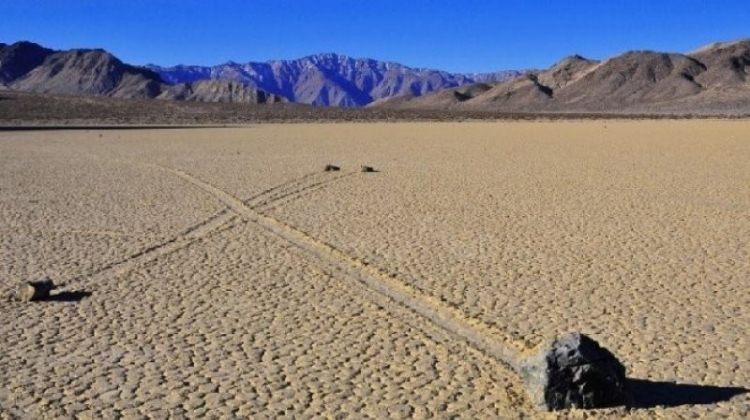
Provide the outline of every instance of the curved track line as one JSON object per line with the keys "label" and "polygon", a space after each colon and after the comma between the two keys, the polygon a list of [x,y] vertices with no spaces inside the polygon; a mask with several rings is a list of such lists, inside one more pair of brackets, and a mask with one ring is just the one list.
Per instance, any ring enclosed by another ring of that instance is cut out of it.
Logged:
{"label": "curved track line", "polygon": [[350,172],[305,186],[282,195],[278,195],[256,205],[250,206],[253,210],[266,211],[280,206],[292,201],[292,200],[306,196],[325,187],[326,185],[334,182],[346,177],[352,176],[356,172]]}
{"label": "curved track line", "polygon": [[120,274],[152,261],[160,257],[177,251],[186,247],[196,241],[213,233],[218,231],[224,227],[237,216],[233,213],[224,210],[205,220],[200,222],[188,228],[179,234],[165,241],[156,244],[141,250],[121,260],[107,264],[93,272],[78,276],[60,285],[65,288],[107,275],[113,272]]}
{"label": "curved track line", "polygon": [[462,312],[433,297],[424,295],[413,288],[383,273],[366,263],[348,255],[331,245],[316,239],[308,234],[272,217],[262,214],[244,204],[240,199],[183,171],[165,167],[161,168],[179,177],[218,199],[245,219],[288,242],[332,271],[342,273],[384,296],[404,306],[476,349],[518,372],[522,364],[524,355],[532,345],[515,339],[509,335],[492,328],[478,320],[466,317]]}
{"label": "curved track line", "polygon": [[[266,199],[271,200],[278,194],[279,195],[284,194],[287,189],[303,182],[309,179],[313,179],[317,176],[325,173],[322,172],[312,172],[278,185],[269,188],[258,193],[251,197],[242,201],[247,205],[252,206],[258,205],[259,204],[253,201]],[[160,169],[164,169],[161,166]]]}

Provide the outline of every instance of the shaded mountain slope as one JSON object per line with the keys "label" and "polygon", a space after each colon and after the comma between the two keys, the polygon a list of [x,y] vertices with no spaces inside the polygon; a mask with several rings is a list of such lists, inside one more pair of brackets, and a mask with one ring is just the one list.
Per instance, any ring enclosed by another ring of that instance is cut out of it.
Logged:
{"label": "shaded mountain slope", "polygon": [[645,52],[629,52],[606,61],[592,68],[578,79],[553,90],[557,101],[575,107],[580,106],[588,108],[602,106],[611,107],[625,107],[633,105],[655,103],[677,99],[699,93],[703,87],[693,79],[705,70],[706,66],[694,59],[680,54]]}
{"label": "shaded mountain slope", "polygon": [[9,45],[0,43],[0,83],[7,84],[23,76],[41,64],[53,51],[34,43],[22,41]]}
{"label": "shaded mountain slope", "polygon": [[729,88],[747,88],[750,80],[750,39],[733,42],[712,44],[689,55],[706,66],[706,71],[695,78],[696,82],[708,87],[719,90]]}
{"label": "shaded mountain slope", "polygon": [[125,98],[151,98],[159,94],[162,82],[158,75],[152,71],[125,64],[108,52],[101,50],[71,50],[51,54],[38,66],[21,78],[14,81],[11,85],[14,89],[40,93],[65,94],[86,94]]}

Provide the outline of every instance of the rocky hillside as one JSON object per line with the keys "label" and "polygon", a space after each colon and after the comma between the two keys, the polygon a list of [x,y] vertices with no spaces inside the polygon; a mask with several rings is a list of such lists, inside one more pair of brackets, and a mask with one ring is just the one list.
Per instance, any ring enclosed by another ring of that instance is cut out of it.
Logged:
{"label": "rocky hillside", "polygon": [[501,83],[464,86],[421,97],[407,96],[379,103],[375,106],[403,109],[455,109],[514,112],[625,112],[710,113],[750,113],[750,39],[728,43],[716,43],[689,54],[632,51],[601,62],[576,56],[566,58],[546,70],[529,72],[522,77]]}
{"label": "rocky hillside", "polygon": [[241,83],[227,80],[200,80],[187,83],[182,83],[165,88],[158,97],[158,99],[201,102],[238,103],[253,103],[257,104],[270,103],[287,102],[284,98],[247,86]]}
{"label": "rocky hillside", "polygon": [[154,72],[125,64],[109,53],[102,50],[72,50],[51,53],[42,63],[11,83],[11,87],[19,90],[39,93],[99,95],[124,98],[151,98],[156,96],[161,92],[162,83],[158,75]]}
{"label": "rocky hillside", "polygon": [[163,67],[152,65],[147,67],[157,73],[168,83],[177,84],[209,79],[214,80],[232,80],[285,98],[293,102],[325,106],[337,106],[352,107],[363,106],[382,99],[405,95],[419,96],[439,90],[473,83],[480,80],[497,82],[508,80],[522,73],[512,71],[471,75],[455,74],[437,70],[412,68],[396,63],[365,59],[357,59],[332,53],[314,55],[294,60],[275,60],[266,62],[228,63],[211,67],[187,66]]}

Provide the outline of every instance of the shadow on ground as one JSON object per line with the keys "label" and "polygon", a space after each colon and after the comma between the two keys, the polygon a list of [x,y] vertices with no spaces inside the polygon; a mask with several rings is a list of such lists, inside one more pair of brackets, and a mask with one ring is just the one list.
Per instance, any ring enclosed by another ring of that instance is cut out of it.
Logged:
{"label": "shadow on ground", "polygon": [[742,387],[732,387],[710,386],[691,384],[681,384],[670,382],[660,382],[638,379],[628,379],[628,384],[633,396],[632,408],[650,408],[659,406],[672,407],[684,405],[691,405],[712,404],[727,401],[735,396],[750,392],[750,390]]}
{"label": "shadow on ground", "polygon": [[40,302],[77,302],[91,295],[91,292],[83,291],[65,291],[55,294],[54,294],[42,299],[39,299]]}

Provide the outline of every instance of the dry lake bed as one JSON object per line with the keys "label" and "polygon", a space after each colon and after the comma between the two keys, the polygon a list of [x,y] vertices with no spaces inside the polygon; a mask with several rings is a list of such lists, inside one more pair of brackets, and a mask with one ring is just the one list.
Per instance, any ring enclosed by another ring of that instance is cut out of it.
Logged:
{"label": "dry lake bed", "polygon": [[[267,124],[232,128],[47,130],[0,133],[0,287],[5,295],[23,282],[47,276],[60,286],[50,300],[35,302],[0,301],[0,417],[246,417],[309,416],[486,418],[531,416],[750,417],[750,153],[750,120],[507,122]],[[540,413],[532,407],[520,377],[505,364],[456,333],[455,325],[516,355],[559,333],[581,330],[611,350],[625,365],[637,398],[632,407]],[[327,163],[341,167],[339,171],[323,172]]]}

